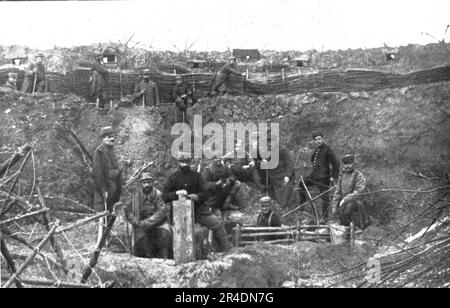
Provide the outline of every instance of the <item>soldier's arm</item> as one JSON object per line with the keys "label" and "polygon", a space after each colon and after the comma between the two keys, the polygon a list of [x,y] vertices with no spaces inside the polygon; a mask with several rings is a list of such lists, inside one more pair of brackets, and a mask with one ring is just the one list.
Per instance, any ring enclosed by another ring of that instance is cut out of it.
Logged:
{"label": "soldier's arm", "polygon": [[143,96],[143,94],[141,90],[140,84],[136,84],[134,89],[134,93],[133,94],[135,98],[139,98]]}
{"label": "soldier's arm", "polygon": [[178,197],[176,193],[177,189],[173,178],[171,177],[169,177],[166,182],[163,189],[163,200],[166,202],[170,202],[176,200],[178,200]]}
{"label": "soldier's arm", "polygon": [[162,197],[162,194],[158,193],[157,194],[154,201],[157,205],[157,211],[150,217],[143,220],[138,223],[139,227],[146,229],[152,228],[161,225],[167,219],[168,211],[168,207],[166,203],[164,201]]}
{"label": "soldier's arm", "polygon": [[202,174],[205,189],[209,191],[212,190],[214,190],[216,187],[216,181],[212,180],[213,174],[209,167],[208,167],[206,168],[205,168]]}
{"label": "soldier's arm", "polygon": [[339,177],[333,197],[332,206],[333,209],[337,209],[337,207],[342,198],[342,194],[341,185],[342,179],[343,178]]}
{"label": "soldier's arm", "polygon": [[174,87],[172,91],[172,98],[175,103],[176,101],[179,96],[177,94],[177,87]]}
{"label": "soldier's arm", "polygon": [[197,194],[199,198],[199,202],[205,202],[208,197],[206,186],[206,185],[200,173],[198,176],[198,189],[199,187]]}
{"label": "soldier's arm", "polygon": [[96,150],[94,153],[93,162],[93,174],[95,182],[100,191],[103,196],[105,192],[107,192],[106,182],[104,177],[103,168],[104,164],[103,157],[100,152]]}
{"label": "soldier's arm", "polygon": [[361,193],[363,193],[364,190],[366,186],[366,180],[362,173],[355,171],[357,173],[353,192],[344,197],[346,201],[353,200],[357,199]]}
{"label": "soldier's arm", "polygon": [[160,100],[158,86],[155,82],[154,90],[155,96],[156,101],[155,99],[155,105],[158,106],[160,105]]}
{"label": "soldier's arm", "polygon": [[95,70],[99,73],[103,75],[106,75],[108,72],[109,71],[100,64],[101,63],[94,62],[93,65],[93,70]]}
{"label": "soldier's arm", "polygon": [[34,73],[34,71],[33,71],[35,67],[34,64],[32,64],[32,63],[28,65],[24,72],[25,72],[25,76],[28,77],[32,76]]}
{"label": "soldier's arm", "polygon": [[337,179],[339,175],[340,165],[340,164],[336,157],[334,153],[330,148],[327,154],[328,156],[328,160],[332,167],[332,177],[335,179]]}

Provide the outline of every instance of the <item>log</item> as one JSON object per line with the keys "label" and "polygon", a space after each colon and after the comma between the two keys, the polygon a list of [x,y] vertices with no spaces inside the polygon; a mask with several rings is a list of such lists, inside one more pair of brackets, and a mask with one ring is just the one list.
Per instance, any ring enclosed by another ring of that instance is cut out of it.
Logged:
{"label": "log", "polygon": [[[9,238],[23,245],[32,250],[36,249],[33,245],[26,240],[16,235],[14,235],[8,230],[2,229],[2,232]],[[41,257],[45,259],[50,263],[60,269],[66,270],[63,265],[59,263],[51,258],[45,255],[41,252],[39,250],[38,255]]]}
{"label": "log", "polygon": [[328,237],[331,235],[329,234],[318,234],[302,232],[294,231],[294,232],[271,232],[251,233],[243,233],[241,234],[241,238],[248,237],[255,237],[274,236],[294,236],[294,233],[297,235],[319,237]]}
{"label": "log", "polygon": [[81,283],[86,283],[92,273],[93,269],[97,264],[101,253],[101,251],[104,246],[112,228],[117,217],[117,213],[112,213],[110,217],[109,221],[97,246],[89,262],[89,263],[83,272],[82,278],[81,279]]}
{"label": "log", "polygon": [[32,255],[30,255],[20,267],[17,271],[15,275],[9,279],[3,287],[4,288],[9,288],[16,278],[18,278],[24,271],[27,267],[34,259],[38,253],[38,252],[49,240],[58,227],[58,223],[54,224],[50,231],[44,239],[39,244],[35,249]]}
{"label": "log", "polygon": [[[65,282],[60,282],[48,280],[39,280],[21,279],[21,282],[27,285],[37,286],[48,287],[53,287],[60,288],[58,287],[65,288],[95,288],[95,287],[84,284],[69,283]],[[12,278],[10,277],[1,277],[2,282],[3,281],[7,281]]]}
{"label": "log", "polygon": [[2,221],[0,221],[0,226],[5,225],[10,223],[19,221],[27,218],[34,217],[40,215],[49,211],[49,209],[45,208],[37,211],[22,215]]}
{"label": "log", "polygon": [[[59,269],[61,270],[61,274],[65,277],[67,275],[67,271],[65,269],[66,261],[65,263],[64,255],[60,246],[55,236],[53,234],[50,239],[50,242],[53,249],[57,258],[62,266],[63,266],[63,269]],[[47,212],[42,215],[43,217],[43,223],[48,233],[51,229],[50,225],[51,219],[49,213],[50,212]],[[43,209],[47,208],[46,207],[45,201],[42,195],[39,185],[37,187],[38,198],[40,202]]]}
{"label": "log", "polygon": [[[7,263],[9,268],[13,275],[16,275],[17,271],[14,261],[11,256],[5,242],[4,243],[3,237],[1,231],[0,234],[0,241],[1,253],[4,257]],[[14,281],[17,288],[23,288],[23,286],[21,282],[14,276],[15,277],[11,280]]]}

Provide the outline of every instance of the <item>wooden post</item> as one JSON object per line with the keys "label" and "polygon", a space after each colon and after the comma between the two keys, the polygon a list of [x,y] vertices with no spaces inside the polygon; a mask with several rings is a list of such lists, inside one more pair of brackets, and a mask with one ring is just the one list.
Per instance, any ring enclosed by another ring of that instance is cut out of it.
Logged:
{"label": "wooden post", "polygon": [[122,78],[122,74],[120,71],[119,75],[120,83],[120,97],[122,100],[123,96],[123,83]]}
{"label": "wooden post", "polygon": [[192,200],[182,199],[177,201],[173,201],[173,212],[174,226],[173,239],[174,259],[176,264],[185,263],[195,261],[194,224],[194,206]]}
{"label": "wooden post", "polygon": [[235,229],[235,247],[239,247],[240,242],[241,230],[241,226],[242,225],[238,224]]}

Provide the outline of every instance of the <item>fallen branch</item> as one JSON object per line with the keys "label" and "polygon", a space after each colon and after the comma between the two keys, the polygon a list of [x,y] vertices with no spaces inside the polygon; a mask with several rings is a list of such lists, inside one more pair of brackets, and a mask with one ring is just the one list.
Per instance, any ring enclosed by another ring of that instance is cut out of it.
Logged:
{"label": "fallen branch", "polygon": [[28,266],[34,259],[38,253],[39,250],[49,241],[51,237],[58,227],[58,224],[54,224],[50,231],[44,239],[35,249],[32,255],[29,256],[13,276],[6,283],[3,287],[4,288],[9,288],[14,281],[23,273]]}
{"label": "fallen branch", "polygon": [[[59,288],[57,287],[66,288],[95,288],[94,286],[90,286],[85,284],[80,284],[63,282],[59,281],[41,280],[20,279],[22,280],[20,281],[27,285],[39,286],[54,287]],[[2,277],[1,280],[3,281],[7,281],[11,279],[13,277]]]}
{"label": "fallen branch", "polygon": [[[4,257],[12,274],[15,276],[15,275],[17,272],[15,265],[15,264],[4,241],[2,235],[1,231],[0,234],[0,247],[1,253]],[[11,280],[15,282],[17,288],[23,288],[23,286],[21,282],[16,278],[15,277]]]}
{"label": "fallen branch", "polygon": [[314,201],[319,198],[328,193],[337,187],[335,186],[332,187],[326,191],[323,192],[311,199],[305,202],[293,209],[286,213],[282,215],[283,218],[288,216],[297,211],[304,206],[313,201]]}
{"label": "fallen branch", "polygon": [[[2,229],[3,234],[7,237],[23,245],[32,250],[36,249],[33,245],[26,240],[18,236],[13,234],[6,230]],[[41,252],[39,250],[38,255],[44,259],[45,259],[50,263],[56,267],[60,269],[64,269],[64,266],[51,258],[45,255]]]}
{"label": "fallen branch", "polygon": [[14,217],[3,221],[0,221],[0,226],[5,225],[10,223],[15,222],[28,218],[40,215],[45,213],[49,211],[49,209],[45,208],[37,211]]}
{"label": "fallen branch", "polygon": [[88,265],[83,272],[81,283],[86,283],[92,273],[93,269],[97,264],[102,249],[105,244],[111,230],[117,217],[117,216],[116,212],[112,213],[110,219],[102,236],[92,256]]}

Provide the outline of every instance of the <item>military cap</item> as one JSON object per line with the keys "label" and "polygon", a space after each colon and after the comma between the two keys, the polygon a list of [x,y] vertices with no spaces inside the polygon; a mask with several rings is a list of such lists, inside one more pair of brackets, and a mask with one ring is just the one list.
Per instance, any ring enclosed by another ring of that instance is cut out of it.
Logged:
{"label": "military cap", "polygon": [[140,177],[139,181],[152,180],[154,179],[149,172],[143,172]]}
{"label": "military cap", "polygon": [[267,196],[263,196],[265,197],[260,198],[259,202],[261,206],[261,207],[266,208],[271,206],[272,205],[272,201],[271,197]]}
{"label": "military cap", "polygon": [[18,77],[18,73],[13,72],[9,72],[8,75],[10,77],[18,78],[16,77]]}
{"label": "military cap", "polygon": [[36,56],[36,58],[44,58],[44,54],[42,53],[37,53]]}
{"label": "military cap", "polygon": [[106,126],[108,127],[102,127],[100,131],[100,137],[104,137],[108,135],[114,135],[115,133],[112,127],[110,126]]}
{"label": "military cap", "polygon": [[354,155],[352,154],[345,154],[342,159],[342,162],[345,164],[354,163]]}
{"label": "military cap", "polygon": [[148,69],[144,69],[143,71],[143,75],[146,76],[146,75],[150,75],[150,70]]}
{"label": "military cap", "polygon": [[190,152],[184,152],[182,151],[177,154],[177,160],[180,161],[191,161],[191,156],[192,156]]}
{"label": "military cap", "polygon": [[323,139],[323,132],[321,131],[314,131],[312,134],[312,138],[314,139],[319,136],[321,136]]}

